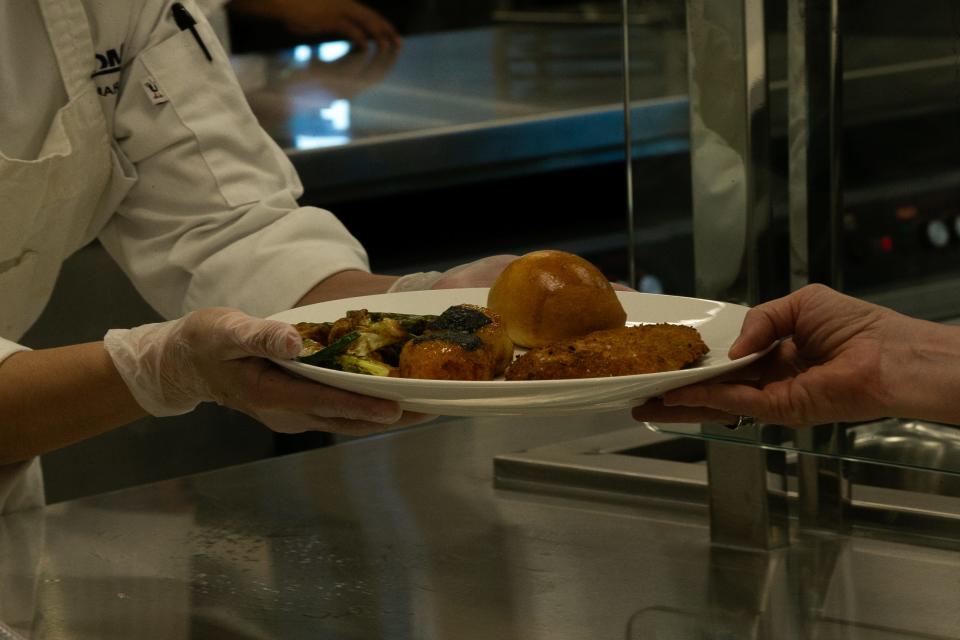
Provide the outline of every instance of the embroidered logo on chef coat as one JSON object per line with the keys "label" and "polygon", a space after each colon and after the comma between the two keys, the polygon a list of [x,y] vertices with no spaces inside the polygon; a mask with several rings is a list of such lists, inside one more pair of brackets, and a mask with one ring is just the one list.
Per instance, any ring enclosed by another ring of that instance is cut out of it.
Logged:
{"label": "embroidered logo on chef coat", "polygon": [[[122,54],[123,44],[118,48],[111,48],[101,52],[95,52],[96,68],[90,77],[95,78],[119,73],[122,69]],[[97,92],[102,97],[116,95],[119,91],[119,79],[103,84],[99,80],[97,86]]]}
{"label": "embroidered logo on chef coat", "polygon": [[156,80],[152,77],[148,77],[143,81],[142,85],[148,97],[154,105],[159,105],[168,102],[168,98]]}
{"label": "embroidered logo on chef coat", "polygon": [[112,73],[116,73],[120,71],[122,67],[122,51],[123,45],[121,44],[119,51],[114,48],[108,49],[101,53],[95,53],[95,57],[97,62],[97,69],[93,72],[92,77],[95,77]]}

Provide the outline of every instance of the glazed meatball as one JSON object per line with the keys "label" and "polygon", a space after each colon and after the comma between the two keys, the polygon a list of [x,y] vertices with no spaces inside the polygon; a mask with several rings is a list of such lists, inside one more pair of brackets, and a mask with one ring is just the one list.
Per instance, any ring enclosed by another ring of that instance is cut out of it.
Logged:
{"label": "glazed meatball", "polygon": [[436,331],[429,334],[413,338],[406,343],[401,351],[399,361],[401,377],[440,380],[490,380],[496,375],[493,361],[484,343],[477,335],[462,332],[444,331]]}

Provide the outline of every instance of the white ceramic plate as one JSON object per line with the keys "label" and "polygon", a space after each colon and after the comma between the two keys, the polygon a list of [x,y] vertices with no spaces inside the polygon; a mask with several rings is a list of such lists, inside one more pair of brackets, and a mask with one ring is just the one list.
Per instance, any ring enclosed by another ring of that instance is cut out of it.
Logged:
{"label": "white ceramic plate", "polygon": [[[536,381],[444,381],[379,377],[326,369],[294,361],[276,361],[278,365],[312,380],[350,391],[398,401],[404,409],[431,414],[467,416],[492,415],[563,415],[621,409],[638,405],[669,390],[737,369],[757,359],[760,353],[732,361],[725,355],[738,334],[747,308],[739,305],[693,298],[619,291],[618,295],[627,313],[628,324],[665,322],[685,324],[697,328],[710,351],[697,366],[677,371],[604,378]],[[334,321],[352,309],[419,314],[440,314],[450,306],[464,303],[486,305],[488,288],[434,290],[377,295],[331,301],[293,309],[273,315],[272,319],[291,323]]]}

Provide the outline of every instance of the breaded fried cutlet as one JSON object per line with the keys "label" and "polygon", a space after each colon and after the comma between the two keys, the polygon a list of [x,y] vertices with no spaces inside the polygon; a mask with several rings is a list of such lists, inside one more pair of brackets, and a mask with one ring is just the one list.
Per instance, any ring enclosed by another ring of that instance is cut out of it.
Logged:
{"label": "breaded fried cutlet", "polygon": [[709,351],[696,329],[683,325],[662,323],[596,331],[578,339],[569,340],[531,350],[517,358],[504,373],[507,380],[539,380],[608,377],[678,370],[695,362]]}

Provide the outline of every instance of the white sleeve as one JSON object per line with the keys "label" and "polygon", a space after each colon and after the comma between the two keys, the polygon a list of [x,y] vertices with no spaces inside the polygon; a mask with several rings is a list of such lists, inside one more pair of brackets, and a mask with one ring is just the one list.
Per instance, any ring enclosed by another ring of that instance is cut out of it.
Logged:
{"label": "white sleeve", "polygon": [[[0,465],[0,516],[14,511],[43,506],[43,483],[40,471],[40,463],[38,457],[24,462],[6,465]],[[0,364],[13,354],[31,349],[0,337]]]}
{"label": "white sleeve", "polygon": [[[316,283],[338,272],[349,269],[370,270],[364,248],[329,211],[297,205],[303,188],[290,161],[257,122],[244,97],[226,55],[203,17],[192,3],[197,30],[214,60],[210,63],[190,31],[180,31],[169,17],[169,0],[145,3],[158,13],[139,22],[151,25],[123,76],[115,114],[114,133],[121,151],[135,166],[139,178],[99,237],[148,302],[168,319],[202,306],[232,306],[261,317],[290,307]],[[148,92],[143,85],[149,81],[155,91]]]}
{"label": "white sleeve", "polygon": [[29,348],[6,339],[0,337],[0,364],[10,356],[18,352],[31,350]]}

